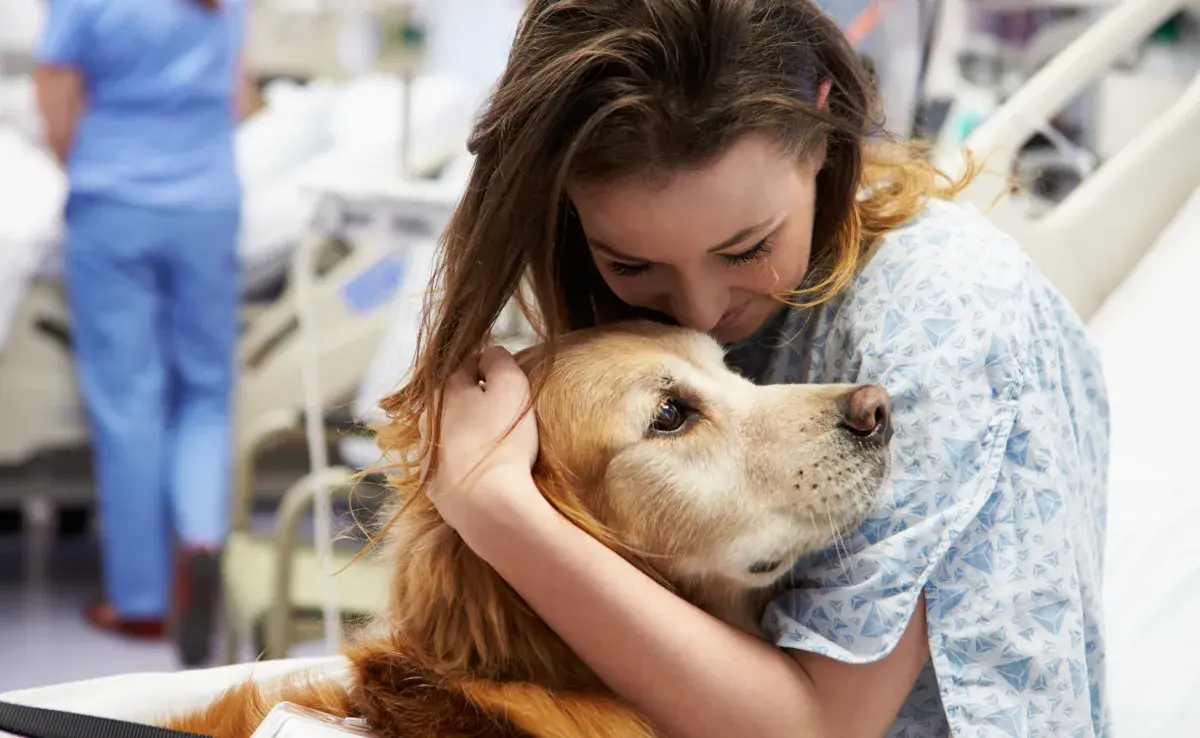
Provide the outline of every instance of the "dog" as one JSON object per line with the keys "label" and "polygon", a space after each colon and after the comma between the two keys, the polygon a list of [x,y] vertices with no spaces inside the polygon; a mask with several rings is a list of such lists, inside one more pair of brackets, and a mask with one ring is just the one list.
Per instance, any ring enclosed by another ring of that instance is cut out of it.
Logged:
{"label": "dog", "polygon": [[[532,473],[538,489],[558,510],[686,600],[737,627],[760,636],[758,622],[768,600],[784,585],[801,554],[828,546],[859,523],[874,502],[889,472],[889,397],[881,387],[845,385],[756,385],[725,367],[723,347],[702,333],[649,323],[634,323],[570,333],[560,340],[533,407],[539,423],[540,451]],[[237,686],[203,711],[166,721],[167,727],[226,738],[247,738],[275,704],[284,701],[340,717],[361,718],[380,738],[465,736],[508,737],[653,736],[653,725],[604,687],[596,676],[487,564],[472,553],[423,495],[414,495],[415,481],[396,480],[400,508],[388,533],[393,575],[386,611],[345,651],[351,665],[348,684],[300,677],[273,684]],[[420,441],[411,422],[381,428],[377,439],[385,450],[404,452]],[[517,354],[522,368],[532,373],[542,346]]]}

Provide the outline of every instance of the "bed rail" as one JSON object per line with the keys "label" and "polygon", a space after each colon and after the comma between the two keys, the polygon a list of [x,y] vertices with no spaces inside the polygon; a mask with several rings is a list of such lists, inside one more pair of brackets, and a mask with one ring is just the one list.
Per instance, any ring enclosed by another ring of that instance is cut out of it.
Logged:
{"label": "bed rail", "polygon": [[[1033,77],[970,136],[966,146],[985,168],[959,199],[988,212],[990,218],[1016,238],[1085,319],[1091,316],[1146,252],[1200,182],[1200,78],[1192,82],[1183,95],[1132,142],[1108,160],[1052,211],[1034,219],[1022,199],[1006,196],[1019,147],[1090,84],[1104,75],[1114,60],[1142,40],[1185,3],[1181,0],[1122,0]],[[940,164],[949,171],[962,171],[964,158]]]}

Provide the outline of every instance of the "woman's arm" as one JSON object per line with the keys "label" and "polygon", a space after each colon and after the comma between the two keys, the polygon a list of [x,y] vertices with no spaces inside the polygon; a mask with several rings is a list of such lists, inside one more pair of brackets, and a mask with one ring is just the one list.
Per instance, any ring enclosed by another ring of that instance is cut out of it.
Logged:
{"label": "woman's arm", "polygon": [[33,75],[37,102],[43,123],[44,136],[51,151],[61,164],[66,164],[79,119],[84,108],[84,87],[80,73],[74,67],[69,67],[41,64],[36,67]]}
{"label": "woman's arm", "polygon": [[255,113],[262,106],[261,95],[254,79],[248,73],[245,67],[244,60],[240,60],[237,68],[235,84],[235,113],[236,119],[239,123],[245,120]]}
{"label": "woman's arm", "polygon": [[847,665],[810,653],[783,651],[731,627],[672,594],[557,513],[534,489],[532,479],[515,468],[487,479],[494,489],[475,489],[472,494],[504,502],[490,507],[489,514],[467,516],[456,526],[468,545],[490,563],[595,672],[615,691],[673,736],[835,736],[839,738],[877,738],[890,726],[929,657],[923,597],[896,650],[880,661],[870,665]]}

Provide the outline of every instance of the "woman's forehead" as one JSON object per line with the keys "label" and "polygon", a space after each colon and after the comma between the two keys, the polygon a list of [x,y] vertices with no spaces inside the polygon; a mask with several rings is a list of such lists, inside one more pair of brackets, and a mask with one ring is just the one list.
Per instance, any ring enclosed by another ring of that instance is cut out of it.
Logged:
{"label": "woman's forehead", "polygon": [[738,233],[777,219],[790,203],[797,171],[793,162],[776,149],[748,139],[705,166],[683,170],[660,176],[633,176],[612,181],[572,183],[569,192],[591,244],[649,261],[654,258],[644,251],[661,250],[665,244],[675,251],[684,246],[703,252],[711,250]]}

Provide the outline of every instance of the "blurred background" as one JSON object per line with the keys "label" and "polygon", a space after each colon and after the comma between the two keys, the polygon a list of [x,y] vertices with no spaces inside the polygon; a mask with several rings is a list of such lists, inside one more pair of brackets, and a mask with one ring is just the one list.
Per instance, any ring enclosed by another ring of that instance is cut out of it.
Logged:
{"label": "blurred background", "polygon": [[[402,374],[412,353],[417,306],[438,236],[471,167],[464,145],[474,117],[501,70],[522,8],[519,0],[248,0],[245,63],[250,107],[236,134],[237,169],[243,189],[238,251],[243,275],[235,414],[233,533],[222,556],[222,613],[205,663],[326,652],[333,628],[328,594],[338,603],[338,620],[350,623],[376,607],[382,572],[356,563],[329,583],[320,573],[315,531],[347,531],[331,554],[339,567],[362,545],[352,521],[369,517],[379,501],[369,484],[347,501],[348,477],[379,457],[361,426],[378,415],[374,403]],[[992,216],[1024,244],[1086,319],[1132,336],[1143,318],[1104,310],[1174,222],[1190,265],[1200,247],[1195,189],[1200,183],[1200,14],[1192,3],[1133,0],[822,0],[873,70],[890,135],[930,142],[930,157],[954,171],[969,139],[1004,153],[988,162],[995,178],[963,196],[981,209],[1004,197]],[[73,369],[74,347],[59,260],[66,178],[46,144],[30,74],[50,4],[41,0],[0,1],[0,655],[0,691],[111,674],[180,668],[171,638],[133,638],[93,628],[80,614],[100,593],[99,531],[122,522],[96,518],[90,435]],[[1196,603],[1197,553],[1194,546],[1125,563],[1114,576],[1138,583],[1146,567],[1160,572],[1163,606],[1111,615],[1129,634],[1112,636],[1114,649],[1142,650],[1158,614]],[[1126,676],[1157,674],[1156,695],[1200,684],[1147,667]],[[496,329],[498,338],[518,344],[528,337],[518,316],[506,314]],[[1130,549],[1179,537],[1157,518]],[[1195,341],[1195,300],[1153,315],[1191,314],[1191,340],[1174,334],[1171,345]],[[1116,225],[1096,216],[1120,196],[1129,215]],[[1163,375],[1186,381],[1197,375],[1180,353]],[[1110,380],[1148,381],[1153,370],[1117,367]],[[1183,472],[1153,485],[1200,493]],[[313,514],[313,503],[332,489],[331,520]],[[1140,351],[1122,337],[1103,344],[1113,356]],[[1113,473],[1143,489],[1146,467]],[[1160,697],[1154,715],[1193,709]],[[1113,437],[1134,437],[1140,421],[1130,416]],[[1136,287],[1140,296],[1175,292],[1158,283]],[[1115,245],[1094,241],[1100,228],[1116,228]],[[1178,511],[1179,496],[1152,506]],[[1185,267],[1177,260],[1160,270],[1177,275]],[[1133,529],[1113,532],[1117,540],[1133,541]]]}

